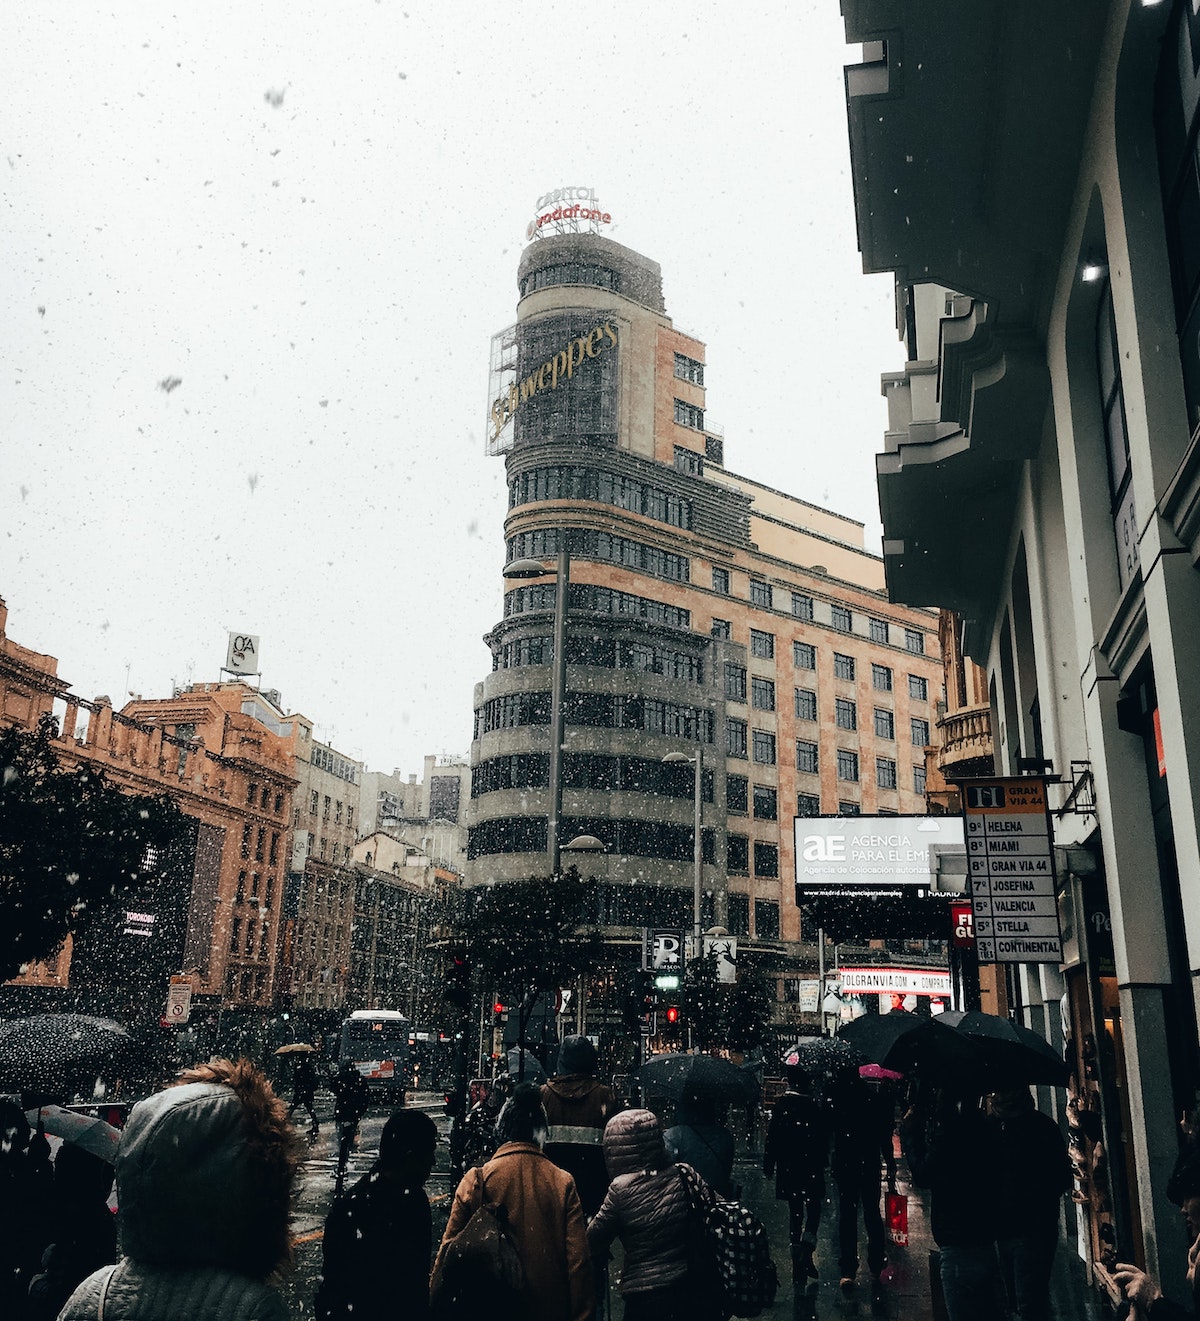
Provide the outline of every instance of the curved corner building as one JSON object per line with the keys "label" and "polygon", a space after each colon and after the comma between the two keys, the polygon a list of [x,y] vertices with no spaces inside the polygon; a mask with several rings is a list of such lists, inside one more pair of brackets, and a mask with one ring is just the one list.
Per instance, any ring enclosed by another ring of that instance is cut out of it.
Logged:
{"label": "curved corner building", "polygon": [[495,338],[488,429],[490,451],[504,454],[508,475],[507,563],[535,558],[548,568],[545,577],[504,581],[504,616],[488,636],[494,671],[476,688],[467,885],[548,873],[556,568],[564,543],[569,556],[559,845],[583,834],[598,837],[608,852],[580,860],[604,885],[603,921],[611,927],[692,926],[694,765],[662,761],[670,752],[702,757],[703,927],[719,924],[741,938],[770,947],[801,938],[792,885],[792,818],[822,812],[907,813],[924,811],[924,754],[942,685],[935,616],[886,602],[881,560],[864,552],[862,525],[726,471],[723,440],[705,425],[705,345],[674,328],[665,310],[659,265],[603,237],[574,233],[534,241],[520,259],[518,323]]}

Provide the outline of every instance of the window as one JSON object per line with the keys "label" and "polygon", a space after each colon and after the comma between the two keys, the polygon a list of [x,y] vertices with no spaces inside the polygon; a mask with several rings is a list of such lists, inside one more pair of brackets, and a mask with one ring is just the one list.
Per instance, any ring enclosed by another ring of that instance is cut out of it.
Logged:
{"label": "window", "polygon": [[[1118,561],[1118,578],[1122,589],[1129,583],[1139,562],[1131,473],[1129,436],[1126,421],[1120,356],[1110,284],[1106,284],[1098,312],[1096,342],[1111,510]],[[1185,392],[1192,396],[1195,386],[1194,365],[1185,359]],[[1181,234],[1176,236],[1176,243],[1195,243]],[[1187,229],[1194,229],[1195,219],[1188,219]],[[1187,342],[1186,333],[1181,336],[1181,345]],[[1196,336],[1192,327],[1190,338],[1194,343]],[[1193,407],[1192,430],[1196,424]],[[1194,323],[1194,311],[1189,320]]]}
{"label": "window", "polygon": [[724,689],[726,699],[731,701],[746,702],[747,672],[745,667],[732,662],[726,662],[724,668]]}
{"label": "window", "polygon": [[905,628],[905,647],[911,653],[921,655],[925,654],[925,642],[924,635],[921,631]]}
{"label": "window", "polygon": [[874,714],[874,729],[876,737],[889,740],[894,740],[894,714],[889,710],[875,707]]}
{"label": "window", "polygon": [[346,822],[348,827],[353,825],[354,815],[354,806],[351,804],[347,804],[347,811]]}
{"label": "window", "polygon": [[331,810],[331,796],[325,795],[323,801],[323,819],[327,820],[330,818]]}
{"label": "window", "polygon": [[797,741],[796,748],[796,762],[798,771],[813,774],[818,773],[819,766],[818,757],[818,743],[808,741]]}
{"label": "window", "polygon": [[727,640],[731,638],[731,628],[730,621],[714,618],[711,624],[711,634],[712,638]]}
{"label": "window", "polygon": [[810,595],[793,592],[791,596],[791,613],[796,617],[808,621],[812,621],[814,617],[813,606],[813,599]]}
{"label": "window", "polygon": [[812,721],[817,720],[817,700],[815,691],[807,689],[796,688],[795,693],[795,715],[797,719]]}
{"label": "window", "polygon": [[771,765],[775,764],[776,758],[776,742],[775,735],[761,730],[755,729],[752,735],[752,745],[753,761],[758,764]]}
{"label": "window", "polygon": [[908,678],[909,697],[914,700],[928,701],[928,681],[924,677],[910,674]]}
{"label": "window", "polygon": [[878,788],[892,790],[897,789],[897,766],[894,760],[877,756],[876,761],[876,781]]}
{"label": "window", "polygon": [[796,815],[800,817],[814,817],[820,815],[820,803],[819,796],[814,794],[800,793],[797,797]]}
{"label": "window", "polygon": [[700,387],[704,387],[704,364],[676,351],[674,355],[674,374],[676,378],[687,381]]}
{"label": "window", "polygon": [[727,718],[726,725],[726,740],[727,756],[745,759],[747,756],[747,739],[748,727],[746,721],[731,718]]}
{"label": "window", "polygon": [[751,654],[757,657],[773,659],[775,638],[773,634],[750,629]]}
{"label": "window", "polygon": [[815,670],[816,664],[816,651],[814,646],[805,642],[793,641],[793,662],[796,669]]}
{"label": "window", "polygon": [[344,805],[340,800],[335,803],[335,823],[341,824],[343,815]]}
{"label": "window", "polygon": [[884,644],[889,643],[889,626],[887,621],[871,618],[869,622],[869,636],[871,641]]}
{"label": "window", "polygon": [[736,874],[748,874],[749,868],[749,837],[731,834],[727,838],[727,871]]}
{"label": "window", "polygon": [[925,794],[926,773],[924,765],[913,765],[913,784],[914,792],[921,794]]}
{"label": "window", "polygon": [[778,903],[757,898],[754,906],[757,938],[765,940],[778,940],[780,935],[779,928],[779,907]]}
{"label": "window", "polygon": [[712,582],[713,590],[723,595],[728,595],[730,591],[730,574],[728,569],[714,566],[712,570]]}
{"label": "window", "polygon": [[759,677],[752,677],[751,682],[751,705],[757,709],[768,711],[775,711],[775,685],[773,681]]}
{"label": "window", "polygon": [[703,476],[704,468],[704,458],[696,452],[685,447],[675,446],[673,454],[673,466],[677,471],[694,476]]}
{"label": "window", "polygon": [[852,614],[848,608],[836,604],[831,606],[831,623],[833,628],[842,632],[849,633],[852,628]]}
{"label": "window", "polygon": [[840,800],[838,804],[838,812],[841,817],[856,817],[860,815],[860,805],[857,801]]}
{"label": "window", "polygon": [[914,717],[910,720],[912,741],[914,746],[923,747],[930,744],[930,724],[928,720]]}
{"label": "window", "polygon": [[893,671],[888,667],[872,663],[872,678],[873,688],[878,691],[889,692],[893,691]]}
{"label": "window", "polygon": [[834,672],[835,678],[852,681],[855,677],[855,658],[839,653],[834,652]]}
{"label": "window", "polygon": [[677,424],[699,431],[704,431],[704,410],[701,408],[676,398],[674,402],[674,420]]}
{"label": "window", "polygon": [[761,580],[750,579],[750,600],[753,605],[768,609],[772,607],[773,594],[771,585]]}
{"label": "window", "polygon": [[309,813],[316,816],[319,806],[319,796],[318,791],[314,790],[311,793]]}
{"label": "window", "polygon": [[837,753],[837,774],[840,781],[857,782],[859,778],[858,756],[855,752],[839,749]]}
{"label": "window", "polygon": [[748,799],[749,781],[745,776],[729,775],[726,780],[726,805],[728,813],[740,815],[748,813]]}
{"label": "window", "polygon": [[779,872],[778,861],[778,849],[776,845],[758,841],[754,842],[754,872],[756,876],[766,878],[778,877]]}
{"label": "window", "polygon": [[836,698],[835,703],[835,722],[837,727],[844,730],[853,730],[857,729],[856,703],[851,699]]}
{"label": "window", "polygon": [[755,785],[753,791],[753,814],[755,818],[765,820],[776,820],[778,816],[777,803],[777,791],[774,787]]}

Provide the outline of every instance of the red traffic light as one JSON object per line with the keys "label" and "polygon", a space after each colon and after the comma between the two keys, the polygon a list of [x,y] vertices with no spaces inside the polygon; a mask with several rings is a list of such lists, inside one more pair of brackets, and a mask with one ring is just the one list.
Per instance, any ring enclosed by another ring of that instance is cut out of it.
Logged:
{"label": "red traffic light", "polygon": [[679,1018],[679,1008],[673,1005],[667,1007],[666,1014],[667,1022],[672,1025],[677,1023]]}
{"label": "red traffic light", "polygon": [[504,1013],[506,1008],[504,1004],[500,1002],[494,1002],[493,1009],[495,1014],[500,1014]]}

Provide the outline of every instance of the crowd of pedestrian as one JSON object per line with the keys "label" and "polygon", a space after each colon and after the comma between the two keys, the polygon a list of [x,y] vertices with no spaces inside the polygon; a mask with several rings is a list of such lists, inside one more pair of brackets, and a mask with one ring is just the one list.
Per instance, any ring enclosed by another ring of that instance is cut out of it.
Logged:
{"label": "crowd of pedestrian", "polygon": [[[729,1312],[698,1234],[703,1210],[740,1193],[733,1180],[733,1138],[710,1097],[683,1094],[669,1128],[649,1109],[627,1108],[602,1080],[592,1042],[576,1036],[563,1042],[555,1075],[544,1084],[503,1083],[475,1107],[470,1159],[454,1193],[444,1234],[435,1242],[427,1183],[435,1162],[438,1128],[425,1112],[402,1108],[387,1119],[373,1166],[344,1191],[345,1150],[339,1150],[337,1190],[324,1227],[317,1321],[371,1317],[553,1321],[603,1321],[609,1314],[607,1264],[617,1240],[623,1249],[617,1292],[627,1321],[724,1321]],[[133,1321],[160,1316],[266,1321],[288,1315],[278,1278],[291,1259],[290,1218],[304,1146],[290,1120],[297,1107],[316,1115],[303,1087],[287,1107],[253,1063],[218,1059],[181,1073],[177,1083],[133,1106],[112,1164],[68,1142],[51,1158],[46,1138],[15,1104],[0,1100],[0,1316],[18,1321]],[[900,1128],[914,1183],[929,1189],[931,1230],[937,1245],[933,1311],[951,1321],[1051,1321],[1050,1279],[1071,1169],[1062,1132],[1021,1087],[980,1095],[945,1085],[913,1092]],[[852,1289],[860,1268],[860,1231],[865,1232],[867,1269],[877,1285],[889,1264],[880,1204],[885,1176],[894,1189],[895,1093],[849,1069],[821,1082],[792,1064],[784,1093],[774,1100],[763,1146],[762,1169],[787,1207],[793,1286],[799,1296],[821,1273],[815,1250],[829,1179],[836,1191],[836,1267],[842,1288]],[[1181,1209],[1188,1240],[1184,1304],[1133,1263],[1119,1263],[1114,1276],[1138,1321],[1179,1321],[1200,1316],[1200,1146],[1190,1132],[1166,1191]],[[334,1085],[341,1148],[365,1109],[362,1085],[339,1074]],[[110,1208],[114,1181],[120,1223]]]}

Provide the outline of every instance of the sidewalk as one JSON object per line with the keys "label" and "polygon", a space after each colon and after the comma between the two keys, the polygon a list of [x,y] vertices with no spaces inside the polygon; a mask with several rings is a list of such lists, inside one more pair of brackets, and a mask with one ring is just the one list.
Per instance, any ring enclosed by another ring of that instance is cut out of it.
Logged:
{"label": "sidewalk", "polygon": [[[789,1252],[787,1204],[775,1199],[773,1182],[761,1174],[761,1145],[757,1152],[746,1151],[742,1140],[733,1176],[742,1183],[742,1199],[755,1210],[767,1226],[781,1283],[776,1303],[761,1316],[776,1321],[791,1318],[893,1317],[907,1321],[934,1321],[931,1297],[929,1255],[935,1246],[929,1229],[927,1192],[913,1188],[906,1163],[900,1159],[897,1187],[909,1196],[909,1245],[889,1247],[889,1267],[880,1296],[872,1297],[872,1280],[866,1268],[866,1234],[860,1229],[860,1256],[862,1263],[854,1290],[845,1296],[838,1283],[837,1193],[830,1178],[820,1227],[815,1261],[821,1274],[814,1291],[794,1296]],[[1052,1283],[1052,1309],[1056,1321],[1111,1321],[1112,1313],[1095,1288],[1088,1284],[1073,1241],[1060,1239]]]}

